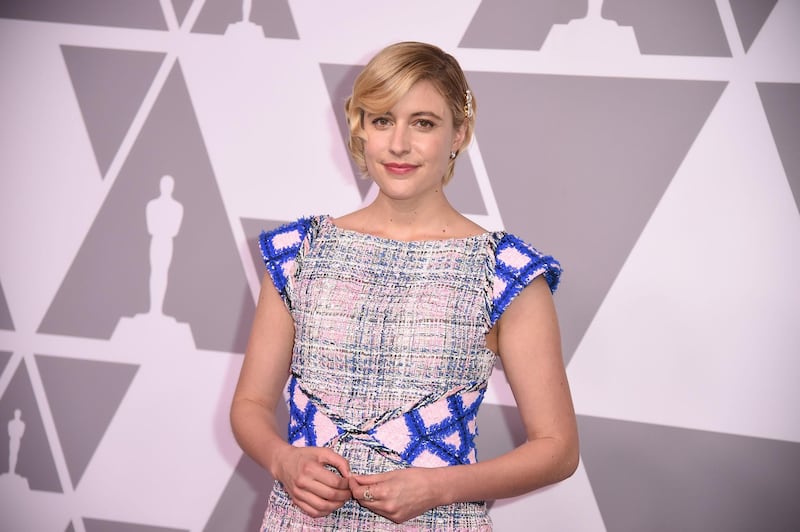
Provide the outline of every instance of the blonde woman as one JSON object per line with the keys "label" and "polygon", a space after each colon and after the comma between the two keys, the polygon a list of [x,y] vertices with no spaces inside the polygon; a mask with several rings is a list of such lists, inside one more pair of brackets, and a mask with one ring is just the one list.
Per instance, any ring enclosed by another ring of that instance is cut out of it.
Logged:
{"label": "blonde woman", "polygon": [[[559,329],[552,297],[562,272],[559,263],[510,233],[486,231],[452,208],[443,189],[452,176],[456,158],[469,143],[476,123],[476,100],[457,61],[436,46],[406,41],[382,49],[359,74],[345,108],[350,129],[349,151],[365,175],[374,180],[379,191],[374,201],[362,209],[336,219],[325,215],[306,217],[260,236],[266,270],[251,335],[231,409],[233,431],[243,450],[276,478],[261,530],[492,530],[484,501],[516,496],[569,477],[578,465],[578,442],[575,417],[562,358]],[[528,437],[514,450],[488,461],[476,461],[476,417],[497,355],[501,359]],[[288,432],[276,426],[274,412],[287,392],[290,417]]]}

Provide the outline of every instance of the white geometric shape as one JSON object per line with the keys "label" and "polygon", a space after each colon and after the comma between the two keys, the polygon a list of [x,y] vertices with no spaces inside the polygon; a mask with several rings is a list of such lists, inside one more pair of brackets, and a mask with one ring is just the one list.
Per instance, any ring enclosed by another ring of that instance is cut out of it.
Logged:
{"label": "white geometric shape", "polygon": [[619,26],[616,22],[602,18],[598,15],[579,19],[574,19],[566,24],[554,24],[541,48],[542,53],[551,53],[568,57],[590,56],[607,58],[614,57],[639,56],[640,52],[633,28],[628,26]]}
{"label": "white geometric shape", "polygon": [[[6,124],[15,126],[0,128],[0,197],[4,200],[0,209],[0,249],[5,250],[0,261],[0,275],[8,305],[12,312],[17,330],[34,330],[38,327],[97,212],[105,194],[105,189],[59,45],[64,34],[54,34],[47,24],[32,24],[0,18],[0,111]],[[80,34],[79,26],[68,26]],[[25,60],[20,60],[20,51],[24,50]]]}
{"label": "white geometric shape", "polygon": [[466,153],[469,157],[481,195],[482,200],[486,210],[487,215],[469,215],[468,218],[490,231],[502,231],[505,227],[502,218],[484,162],[479,146],[477,135],[473,137]]}
{"label": "white geometric shape", "polygon": [[3,532],[26,532],[30,531],[53,532],[62,532],[68,527],[74,511],[71,504],[71,499],[63,494],[31,490],[17,482],[0,476],[0,514],[3,518],[1,523]]}
{"label": "white geometric shape", "polygon": [[545,487],[523,496],[495,501],[491,507],[490,514],[496,531],[560,531],[605,532],[606,529],[585,470],[581,462],[572,477],[559,483]]}
{"label": "white geometric shape", "polygon": [[800,423],[787,421],[786,410],[799,403],[800,347],[800,275],[800,215],[790,191],[754,83],[730,83],[642,234],[568,367],[577,413],[589,415],[800,442]]}
{"label": "white geometric shape", "polygon": [[[142,522],[144,515],[151,525],[202,531],[242,454],[230,431],[227,413],[233,388],[241,363],[241,356],[191,349],[181,350],[167,341],[161,351],[155,350],[151,342],[142,342],[141,347],[152,352],[143,356],[143,362],[76,491],[85,515],[117,521]],[[132,342],[124,349],[135,352],[137,344]]]}
{"label": "white geometric shape", "polygon": [[[353,21],[359,23],[358,38],[342,38],[341,28],[332,25],[331,21],[344,21],[341,5],[333,2],[292,2],[292,11],[299,34],[306,45],[315,46],[313,53],[320,63],[363,64],[375,53],[392,42],[411,40],[432,43],[458,55],[458,44],[480,4],[480,0],[466,0],[435,2],[424,0],[407,0],[403,2],[403,9],[394,9],[388,4],[366,0],[348,0],[346,10],[357,15]],[[441,24],[446,20],[446,27]]]}
{"label": "white geometric shape", "polygon": [[267,211],[273,219],[294,219],[301,213],[337,214],[356,209],[362,200],[354,183],[345,148],[341,143],[326,87],[317,62],[300,42],[294,40],[266,39],[257,46],[243,47],[226,39],[222,43],[215,41],[201,42],[196,46],[188,47],[180,56],[192,100],[232,227],[238,227],[236,216],[259,218]]}
{"label": "white geometric shape", "polygon": [[112,335],[111,340],[115,345],[138,345],[147,344],[151,347],[141,352],[157,355],[167,341],[170,349],[187,350],[193,349],[195,345],[190,325],[186,323],[179,322],[172,317],[168,316],[150,313],[142,313],[132,317],[121,317]]}
{"label": "white geometric shape", "polygon": [[760,81],[800,82],[800,40],[798,32],[800,25],[800,0],[779,0],[765,22],[747,54],[747,62],[750,70],[756,77],[752,79]]}

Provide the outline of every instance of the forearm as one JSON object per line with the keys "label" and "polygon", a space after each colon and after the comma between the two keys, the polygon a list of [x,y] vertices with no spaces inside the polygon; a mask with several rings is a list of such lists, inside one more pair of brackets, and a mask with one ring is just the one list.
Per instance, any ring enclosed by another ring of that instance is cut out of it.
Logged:
{"label": "forearm", "polygon": [[565,479],[572,475],[577,467],[579,461],[577,442],[566,441],[553,438],[542,438],[528,441],[509,452],[493,459],[468,465],[444,467],[431,471],[436,492],[442,499],[439,504],[485,500],[492,500],[518,496]]}
{"label": "forearm", "polygon": [[234,398],[231,409],[230,418],[232,428],[235,439],[246,454],[270,473],[275,479],[277,472],[276,468],[277,462],[275,456],[290,446],[277,427],[275,411],[255,401],[244,398]]}

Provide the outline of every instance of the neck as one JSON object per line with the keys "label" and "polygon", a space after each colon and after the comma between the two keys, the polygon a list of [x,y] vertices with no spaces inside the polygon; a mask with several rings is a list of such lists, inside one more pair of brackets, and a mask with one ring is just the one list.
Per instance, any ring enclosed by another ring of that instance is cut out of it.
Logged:
{"label": "neck", "polygon": [[436,237],[448,232],[448,229],[459,215],[442,193],[435,199],[427,201],[411,200],[396,200],[379,193],[375,200],[369,205],[363,209],[364,219],[371,229],[391,238],[410,239],[421,237]]}

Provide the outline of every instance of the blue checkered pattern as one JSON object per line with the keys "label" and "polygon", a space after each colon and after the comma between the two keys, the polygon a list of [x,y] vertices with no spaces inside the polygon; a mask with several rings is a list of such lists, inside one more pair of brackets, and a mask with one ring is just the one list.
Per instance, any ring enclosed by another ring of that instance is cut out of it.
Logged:
{"label": "blue checkered pattern", "polygon": [[286,303],[291,304],[288,292],[288,281],[287,272],[296,259],[305,238],[313,222],[310,218],[301,218],[293,222],[285,224],[271,231],[262,231],[259,237],[259,245],[265,265],[277,289]]}
{"label": "blue checkered pattern", "polygon": [[550,288],[551,292],[555,292],[558,286],[562,269],[559,262],[551,256],[542,254],[536,249],[512,234],[504,234],[497,244],[495,255],[496,259],[495,268],[493,303],[490,318],[492,325],[496,322],[507,307],[518,294],[539,275],[543,275]]}

